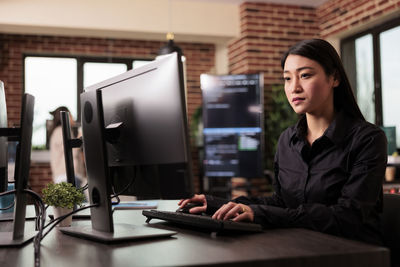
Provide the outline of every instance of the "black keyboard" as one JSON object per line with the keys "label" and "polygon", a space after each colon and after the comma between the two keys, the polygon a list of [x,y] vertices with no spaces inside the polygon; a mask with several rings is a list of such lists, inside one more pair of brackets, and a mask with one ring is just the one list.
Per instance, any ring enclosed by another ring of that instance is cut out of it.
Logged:
{"label": "black keyboard", "polygon": [[208,230],[215,232],[225,232],[229,231],[242,232],[262,232],[262,226],[258,224],[245,222],[236,222],[228,220],[220,220],[214,219],[207,215],[187,214],[188,213],[153,210],[143,210],[142,214],[147,217],[147,222],[154,218],[155,219],[159,219],[175,223]]}

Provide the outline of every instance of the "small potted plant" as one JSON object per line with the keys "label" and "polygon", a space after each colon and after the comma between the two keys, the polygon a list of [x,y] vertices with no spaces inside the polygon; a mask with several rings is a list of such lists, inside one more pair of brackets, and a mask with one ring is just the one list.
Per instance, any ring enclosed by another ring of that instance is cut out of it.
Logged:
{"label": "small potted plant", "polygon": [[[57,218],[66,214],[72,211],[75,205],[81,205],[85,199],[85,196],[82,189],[78,189],[70,183],[65,182],[61,182],[56,184],[50,183],[42,190],[43,196],[43,201],[48,205],[53,206],[54,218]],[[59,226],[70,226],[72,221],[72,216],[69,217],[60,222]]]}

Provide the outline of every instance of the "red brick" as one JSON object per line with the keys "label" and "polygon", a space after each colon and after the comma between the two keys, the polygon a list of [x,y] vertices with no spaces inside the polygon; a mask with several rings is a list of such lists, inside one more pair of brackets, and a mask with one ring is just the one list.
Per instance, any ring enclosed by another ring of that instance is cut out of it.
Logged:
{"label": "red brick", "polygon": [[[68,55],[107,56],[113,56],[118,57],[123,56],[153,59],[164,42],[154,41],[111,39],[76,37],[67,37],[36,35],[0,34],[0,78],[5,84],[8,113],[8,122],[9,126],[19,125],[20,107],[20,102],[23,89],[23,64],[22,55],[28,52],[32,54],[39,53],[44,53]],[[202,103],[199,97],[200,86],[199,77],[201,73],[209,72],[214,66],[215,56],[215,47],[211,44],[187,43],[177,43],[183,50],[188,59],[186,63],[188,77],[195,77],[188,88],[188,102],[193,103],[194,107],[188,106],[189,114],[192,114],[195,108]],[[46,183],[51,181],[51,172],[48,164],[42,164],[32,163],[30,182],[32,189],[39,193]],[[195,175],[195,184],[199,185],[198,171]],[[194,161],[195,166],[199,161]],[[198,192],[198,186],[195,191]]]}

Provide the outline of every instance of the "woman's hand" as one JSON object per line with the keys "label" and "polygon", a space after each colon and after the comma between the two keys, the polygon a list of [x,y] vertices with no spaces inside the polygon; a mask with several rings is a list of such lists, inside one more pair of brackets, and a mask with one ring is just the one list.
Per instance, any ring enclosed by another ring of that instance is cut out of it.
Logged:
{"label": "woman's hand", "polygon": [[180,207],[181,209],[189,203],[198,204],[196,205],[202,204],[202,206],[200,206],[194,207],[189,210],[189,213],[201,213],[206,212],[207,208],[207,203],[206,198],[204,194],[195,194],[192,198],[186,199],[181,199],[178,204]]}
{"label": "woman's hand", "polygon": [[229,202],[226,204],[224,204],[221,208],[216,211],[212,217],[214,219],[227,220],[231,219],[234,221],[246,221],[253,222],[254,220],[254,213],[252,209],[248,206],[243,204],[233,202]]}

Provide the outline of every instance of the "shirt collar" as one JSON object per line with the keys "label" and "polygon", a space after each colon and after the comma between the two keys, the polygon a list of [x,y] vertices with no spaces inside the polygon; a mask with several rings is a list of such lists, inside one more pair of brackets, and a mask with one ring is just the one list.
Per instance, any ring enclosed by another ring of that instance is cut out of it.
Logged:
{"label": "shirt collar", "polygon": [[334,143],[337,145],[340,144],[352,129],[355,125],[356,119],[342,110],[337,113],[336,117],[329,127],[327,129],[324,134],[327,137]]}
{"label": "shirt collar", "polygon": [[305,140],[307,129],[306,117],[305,115],[301,115],[300,118],[296,124],[293,128],[293,130],[290,139],[293,144],[297,143],[299,141]]}
{"label": "shirt collar", "polygon": [[[352,118],[352,115],[346,114],[343,110],[336,113],[336,117],[322,135],[326,137],[336,145],[338,145],[344,138],[348,134],[355,124],[356,119]],[[305,142],[306,135],[307,131],[307,123],[306,116],[302,115],[299,120],[296,124],[293,132],[290,139],[293,144],[295,144],[299,141]]]}

